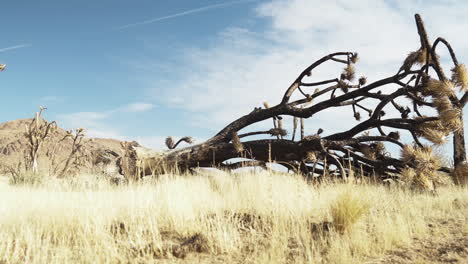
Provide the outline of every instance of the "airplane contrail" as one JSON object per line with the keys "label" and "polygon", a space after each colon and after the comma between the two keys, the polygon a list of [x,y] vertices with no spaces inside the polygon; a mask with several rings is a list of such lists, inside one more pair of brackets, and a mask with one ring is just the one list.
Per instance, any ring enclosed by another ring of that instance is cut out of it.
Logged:
{"label": "airplane contrail", "polygon": [[124,29],[141,25],[144,25],[161,21],[169,19],[187,15],[191,14],[205,11],[213,9],[221,8],[240,3],[257,1],[259,0],[236,0],[238,1],[233,1],[225,3],[215,4],[202,7],[185,11],[178,13],[161,17],[156,18],[139,22],[125,25],[116,28],[116,30],[120,30]]}
{"label": "airplane contrail", "polygon": [[4,52],[17,49],[24,48],[32,46],[31,44],[20,44],[22,45],[18,45],[10,47],[4,48],[0,48],[0,52]]}

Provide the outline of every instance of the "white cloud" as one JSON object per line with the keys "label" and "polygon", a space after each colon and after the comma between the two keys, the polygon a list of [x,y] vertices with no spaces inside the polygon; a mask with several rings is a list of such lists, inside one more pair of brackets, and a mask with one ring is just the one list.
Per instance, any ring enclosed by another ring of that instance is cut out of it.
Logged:
{"label": "white cloud", "polygon": [[[382,0],[353,1],[349,0],[333,1],[305,0],[275,0],[259,5],[256,10],[257,18],[267,23],[266,30],[256,32],[249,28],[229,28],[219,34],[216,44],[206,47],[189,47],[183,54],[182,62],[178,66],[179,71],[183,73],[177,79],[157,80],[153,83],[154,91],[160,101],[193,113],[195,122],[202,126],[220,128],[236,118],[248,113],[265,101],[273,105],[279,102],[285,90],[303,69],[314,61],[330,53],[338,51],[358,51],[361,59],[358,65],[359,74],[367,76],[370,82],[397,72],[407,54],[420,46],[414,19],[414,12],[420,12],[426,23],[427,30],[432,39],[441,34],[451,42],[461,58],[468,59],[466,51],[461,49],[468,45],[468,38],[462,37],[464,28],[468,23],[468,2],[452,1],[451,4],[422,1]],[[313,122],[309,122],[312,131],[320,126],[331,132],[347,127],[354,122],[352,116],[351,107],[331,110],[315,117]],[[313,73],[314,80],[322,80],[339,76],[342,66],[334,64],[325,66],[322,70]]]}
{"label": "white cloud", "polygon": [[[149,111],[154,108],[153,104],[138,102],[131,103],[105,111],[99,112],[79,112],[59,115],[58,120],[59,126],[68,129],[75,129],[81,127],[86,128],[85,132],[86,136],[96,138],[111,138],[119,140],[128,141],[136,140],[144,146],[150,147],[155,146],[159,147],[161,144],[155,144],[156,140],[149,138],[135,138],[130,136],[124,135],[109,122],[107,121],[110,119],[121,113],[136,113]],[[54,96],[41,98],[44,100],[48,99],[53,101],[55,98]],[[142,139],[146,142],[143,143],[138,140]],[[164,140],[161,140],[162,144],[164,144]]]}
{"label": "white cloud", "polygon": [[143,112],[148,111],[154,108],[155,106],[155,105],[148,103],[141,103],[137,102],[139,103],[132,103],[127,105],[122,108],[121,107],[121,111],[128,112]]}
{"label": "white cloud", "polygon": [[115,130],[110,128],[102,122],[112,115],[108,112],[76,112],[78,113],[63,114],[58,116],[58,124],[65,129],[75,129],[81,127],[86,129],[85,131],[86,135],[90,137],[109,138],[121,139],[122,137]]}
{"label": "white cloud", "polygon": [[105,112],[80,112],[67,114],[63,114],[58,116],[58,122],[59,126],[67,130],[70,129],[85,128],[85,132],[86,136],[94,138],[109,138],[128,141],[133,140],[121,134],[119,131],[108,124],[105,121],[112,116],[112,111]]}
{"label": "white cloud", "polygon": [[109,118],[116,114],[127,112],[133,113],[134,112],[143,112],[151,110],[156,106],[152,105],[154,104],[137,102],[128,104],[112,109],[106,111],[98,112],[79,112],[67,114],[60,115],[60,117],[68,122],[68,123],[76,125],[81,124],[81,126],[89,126],[95,125],[99,123],[104,120]]}
{"label": "white cloud", "polygon": [[130,140],[125,136],[124,136],[116,129],[106,123],[106,121],[114,116],[124,112],[131,113],[148,111],[154,108],[153,104],[137,102],[101,112],[79,112],[59,115],[58,120],[60,125],[67,129],[82,127],[86,128],[86,134],[91,137],[108,138],[112,138],[122,140]]}
{"label": "white cloud", "polygon": [[77,113],[65,114],[60,116],[64,121],[77,127],[82,126],[86,127],[88,126],[92,126],[97,124],[101,121],[111,116],[109,112],[75,112]]}

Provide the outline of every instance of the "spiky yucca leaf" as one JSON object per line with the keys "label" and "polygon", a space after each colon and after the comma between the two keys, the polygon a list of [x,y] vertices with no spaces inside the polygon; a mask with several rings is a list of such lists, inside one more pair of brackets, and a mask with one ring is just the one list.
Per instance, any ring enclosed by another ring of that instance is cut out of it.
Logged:
{"label": "spiky yucca leaf", "polygon": [[412,189],[423,190],[433,191],[434,190],[434,186],[430,176],[426,173],[422,173],[416,169],[408,167],[403,169],[400,173],[401,177],[401,181],[408,187]]}
{"label": "spiky yucca leaf", "polygon": [[451,81],[447,80],[445,81],[441,81],[434,79],[430,79],[427,83],[427,84],[423,91],[426,94],[435,97],[453,96],[454,94],[454,85]]}
{"label": "spiky yucca leaf", "polygon": [[363,76],[359,78],[359,84],[362,86],[366,84],[367,82],[367,78]]}
{"label": "spiky yucca leaf", "polygon": [[[441,121],[437,120],[438,121],[433,121],[421,123],[416,126],[416,135],[419,136],[423,137],[428,140],[437,145],[441,145],[445,143],[446,143],[447,136],[450,134],[451,130],[443,125]],[[425,117],[418,117],[415,119],[423,118]]]}
{"label": "spiky yucca leaf", "polygon": [[[439,115],[439,120],[429,121],[423,122],[416,125],[416,131],[415,131],[418,136],[423,136],[423,130],[434,130],[439,131],[445,133],[447,136],[457,128],[458,128],[458,124],[456,123],[452,124],[446,120],[442,120],[442,119]],[[416,117],[413,119],[417,120],[420,120],[428,117],[426,116],[422,116],[420,117]],[[448,116],[445,117],[448,119]]]}
{"label": "spiky yucca leaf", "polygon": [[401,160],[405,163],[409,163],[413,162],[415,155],[415,151],[416,151],[414,146],[412,145],[406,145],[402,148],[401,153]]}
{"label": "spiky yucca leaf", "polygon": [[359,58],[358,53],[353,53],[350,58],[350,61],[354,64],[356,64],[358,62]]}
{"label": "spiky yucca leaf", "polygon": [[426,50],[424,49],[419,49],[419,50],[412,52],[409,53],[406,59],[405,59],[401,68],[407,71],[411,70],[412,66],[416,64],[425,64],[426,58]]}
{"label": "spiky yucca leaf", "polygon": [[456,85],[460,87],[461,91],[468,91],[468,72],[464,64],[459,64],[452,69],[452,80],[455,84]]}
{"label": "spiky yucca leaf", "polygon": [[373,149],[376,154],[381,156],[384,155],[385,155],[386,150],[385,146],[383,142],[376,142],[371,145]]}
{"label": "spiky yucca leaf", "polygon": [[433,153],[431,148],[417,148],[415,154],[415,162],[416,168],[419,172],[424,173],[430,173],[435,171],[439,169],[441,165],[441,158]]}
{"label": "spiky yucca leaf", "polygon": [[433,174],[432,177],[433,182],[439,185],[444,185],[446,186],[452,184],[453,182],[451,178],[448,174],[441,172],[437,172]]}
{"label": "spiky yucca leaf", "polygon": [[433,101],[434,105],[438,112],[439,113],[449,110],[453,108],[452,104],[449,98],[445,96],[441,97],[436,97]]}
{"label": "spiky yucca leaf", "polygon": [[406,184],[411,184],[416,177],[417,175],[416,170],[412,168],[407,167],[402,170],[401,170],[400,174],[401,178],[400,179]]}
{"label": "spiky yucca leaf", "polygon": [[375,153],[371,147],[367,145],[361,145],[360,150],[361,152],[367,159],[374,160],[376,159],[376,157]]}
{"label": "spiky yucca leaf", "polygon": [[449,96],[454,95],[455,90],[454,89],[454,83],[448,80],[444,81],[443,80],[441,87],[440,86],[441,92],[442,93],[444,94],[442,95]]}
{"label": "spiky yucca leaf", "polygon": [[312,162],[317,160],[317,156],[315,152],[309,151],[308,153],[307,151],[306,157],[306,161],[308,161]]}
{"label": "spiky yucca leaf", "polygon": [[414,190],[435,191],[435,187],[434,183],[437,182],[439,183],[442,182],[442,179],[436,171],[428,172],[422,172],[418,170],[413,168],[408,167],[403,169],[400,173],[400,180],[408,187]]}
{"label": "spiky yucca leaf", "polygon": [[419,171],[417,177],[415,177],[413,183],[412,182],[412,187],[419,190],[431,191],[435,191],[434,180],[432,180],[436,177],[434,176],[436,172],[433,171],[424,173],[420,172]]}
{"label": "spiky yucca leaf", "polygon": [[355,78],[355,69],[353,65],[352,64],[348,64],[345,68],[343,72],[344,79],[351,81],[353,81]]}
{"label": "spiky yucca leaf", "polygon": [[[417,58],[416,63],[420,64],[418,65],[422,65],[426,64],[427,54],[427,50],[424,48],[420,49],[419,50],[419,56]],[[432,60],[433,59],[429,58],[429,62],[432,62]]]}
{"label": "spiky yucca leaf", "polygon": [[401,152],[401,160],[408,165],[412,167],[419,173],[423,173],[435,171],[439,169],[441,165],[441,158],[433,153],[431,146],[425,146],[421,147],[417,146],[405,145]]}
{"label": "spiky yucca leaf", "polygon": [[460,109],[453,108],[448,110],[444,111],[439,114],[440,120],[443,126],[452,131],[456,131],[460,129],[463,125],[462,121],[461,116],[462,113]]}
{"label": "spiky yucca leaf", "polygon": [[446,143],[447,143],[447,139],[448,135],[444,131],[433,129],[425,128],[423,129],[418,131],[420,135],[431,142],[436,145],[442,145]]}

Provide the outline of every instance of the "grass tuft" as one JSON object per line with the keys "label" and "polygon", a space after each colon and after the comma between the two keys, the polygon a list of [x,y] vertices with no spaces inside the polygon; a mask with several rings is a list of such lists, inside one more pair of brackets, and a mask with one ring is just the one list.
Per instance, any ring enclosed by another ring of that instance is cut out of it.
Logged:
{"label": "grass tuft", "polygon": [[354,224],[364,215],[369,212],[370,204],[365,200],[360,197],[355,193],[351,191],[345,191],[344,193],[340,194],[332,204],[330,210],[333,222],[333,228],[340,233],[344,233],[351,230]]}

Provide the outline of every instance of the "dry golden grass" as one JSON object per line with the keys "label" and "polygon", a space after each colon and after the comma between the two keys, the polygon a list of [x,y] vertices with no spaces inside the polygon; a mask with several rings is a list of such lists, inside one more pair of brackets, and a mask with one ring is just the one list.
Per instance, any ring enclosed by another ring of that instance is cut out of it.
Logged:
{"label": "dry golden grass", "polygon": [[423,239],[431,235],[429,226],[435,221],[449,217],[461,220],[460,232],[467,230],[468,193],[466,187],[440,187],[436,196],[426,193],[416,193],[395,187],[385,187],[381,185],[342,183],[329,183],[316,186],[308,184],[299,176],[263,172],[232,175],[219,173],[197,176],[164,176],[157,180],[139,184],[114,187],[91,176],[83,177],[77,181],[49,181],[40,186],[30,187],[9,185],[7,179],[0,184],[0,263],[363,263],[377,259],[387,254],[391,250],[409,246],[415,238]]}

